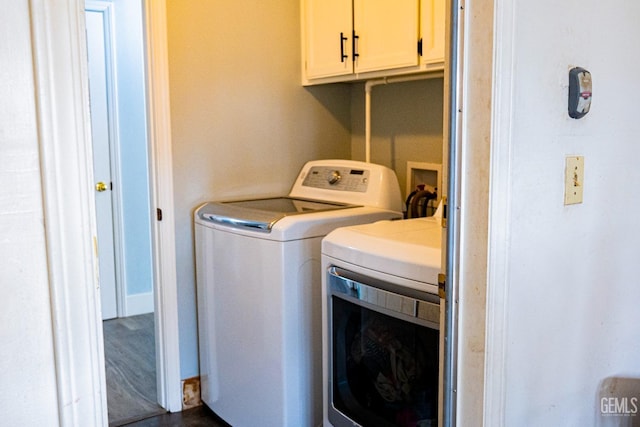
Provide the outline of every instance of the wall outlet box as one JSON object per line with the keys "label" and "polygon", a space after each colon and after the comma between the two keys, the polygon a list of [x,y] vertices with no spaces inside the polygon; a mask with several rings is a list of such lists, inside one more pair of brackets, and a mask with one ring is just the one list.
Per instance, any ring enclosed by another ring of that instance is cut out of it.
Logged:
{"label": "wall outlet box", "polygon": [[408,161],[407,164],[405,198],[420,184],[425,184],[437,189],[438,199],[439,200],[443,192],[442,185],[442,164]]}
{"label": "wall outlet box", "polygon": [[566,156],[565,171],[565,194],[564,203],[565,205],[578,204],[583,202],[584,176],[584,156]]}

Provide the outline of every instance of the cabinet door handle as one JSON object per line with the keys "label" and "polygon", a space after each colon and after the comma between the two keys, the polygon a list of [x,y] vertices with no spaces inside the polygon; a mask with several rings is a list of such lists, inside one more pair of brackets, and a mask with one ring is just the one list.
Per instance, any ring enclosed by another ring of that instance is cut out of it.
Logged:
{"label": "cabinet door handle", "polygon": [[341,58],[341,62],[345,62],[345,61],[348,57],[349,56],[344,53],[344,48],[347,37],[344,37],[344,33],[342,31],[340,34],[340,48]]}
{"label": "cabinet door handle", "polygon": [[359,38],[354,29],[353,33],[353,38],[352,42],[353,42],[352,48],[353,54],[352,53],[354,63],[359,56],[359,54],[357,51],[357,42]]}

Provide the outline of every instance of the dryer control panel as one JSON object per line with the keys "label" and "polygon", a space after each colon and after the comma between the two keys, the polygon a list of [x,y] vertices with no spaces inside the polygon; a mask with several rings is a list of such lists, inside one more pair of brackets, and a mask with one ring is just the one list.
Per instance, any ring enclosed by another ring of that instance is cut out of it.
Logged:
{"label": "dryer control panel", "polygon": [[314,166],[308,172],[302,183],[303,186],[326,189],[355,192],[366,192],[368,187],[370,171],[365,169],[357,169],[346,167],[336,167]]}

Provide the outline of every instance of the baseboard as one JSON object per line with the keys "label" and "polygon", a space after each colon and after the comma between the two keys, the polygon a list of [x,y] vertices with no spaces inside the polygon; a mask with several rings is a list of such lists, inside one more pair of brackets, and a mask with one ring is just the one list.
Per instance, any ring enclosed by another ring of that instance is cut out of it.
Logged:
{"label": "baseboard", "polygon": [[128,295],[126,296],[126,300],[125,317],[133,316],[143,314],[150,313],[154,312],[154,296],[152,291],[147,293]]}
{"label": "baseboard", "polygon": [[194,377],[183,380],[181,382],[183,396],[182,405],[182,409],[184,410],[199,406],[202,404],[201,400],[200,385],[200,376]]}

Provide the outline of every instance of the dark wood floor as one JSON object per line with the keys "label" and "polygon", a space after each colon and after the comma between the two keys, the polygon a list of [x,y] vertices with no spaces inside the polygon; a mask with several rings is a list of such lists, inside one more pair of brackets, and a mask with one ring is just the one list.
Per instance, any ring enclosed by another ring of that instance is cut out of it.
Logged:
{"label": "dark wood floor", "polygon": [[157,404],[155,361],[154,315],[151,313],[142,315],[103,321],[103,328],[105,347],[105,359],[107,383],[107,395],[109,426],[160,427],[231,427],[205,406],[201,406],[178,413],[169,413]]}
{"label": "dark wood floor", "polygon": [[168,413],[149,418],[136,422],[127,425],[127,427],[232,427],[219,418],[210,410],[205,406],[199,406],[199,407],[172,414]]}
{"label": "dark wood floor", "polygon": [[106,372],[107,384],[107,396],[109,424],[111,427],[123,425],[147,417],[165,413],[164,409],[157,404],[155,360],[154,315],[152,313],[142,315],[103,321]]}

